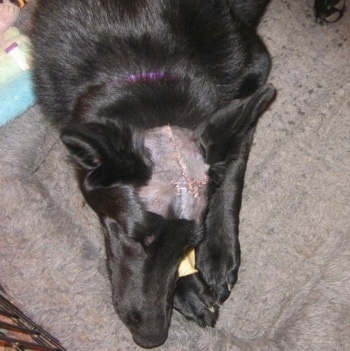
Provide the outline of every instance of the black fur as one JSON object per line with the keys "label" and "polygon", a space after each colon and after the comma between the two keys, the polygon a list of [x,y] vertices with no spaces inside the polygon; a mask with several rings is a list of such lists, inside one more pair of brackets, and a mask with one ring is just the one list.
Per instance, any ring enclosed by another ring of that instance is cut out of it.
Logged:
{"label": "black fur", "polygon": [[[271,85],[264,86],[270,69],[270,56],[255,30],[269,0],[132,0],[69,0],[51,1],[39,0],[32,35],[36,90],[44,112],[62,132],[62,140],[70,151],[78,167],[77,178],[86,200],[99,216],[104,227],[108,267],[112,286],[114,306],[119,316],[129,328],[136,343],[144,347],[154,347],[166,341],[171,317],[172,305],[188,318],[203,326],[214,326],[218,316],[218,307],[227,297],[236,280],[240,259],[238,236],[239,215],[246,164],[257,120],[273,97],[275,90]],[[177,218],[165,218],[147,211],[137,195],[138,187],[147,183],[152,173],[152,161],[148,150],[143,147],[143,130],[168,124],[191,129],[209,166],[208,204],[203,223]],[[198,246],[196,264],[200,272],[177,280],[177,266],[188,248]]]}

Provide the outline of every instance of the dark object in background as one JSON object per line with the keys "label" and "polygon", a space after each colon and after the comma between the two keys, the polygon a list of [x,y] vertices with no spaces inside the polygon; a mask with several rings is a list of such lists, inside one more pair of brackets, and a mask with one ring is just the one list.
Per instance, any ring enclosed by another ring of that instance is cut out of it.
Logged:
{"label": "dark object in background", "polygon": [[318,23],[330,23],[338,21],[343,15],[345,10],[345,0],[315,0],[314,5],[315,16]]}
{"label": "dark object in background", "polygon": [[65,349],[60,345],[58,341],[27,317],[16,307],[10,302],[0,286],[0,348],[5,351],[10,350],[25,351],[65,351]]}

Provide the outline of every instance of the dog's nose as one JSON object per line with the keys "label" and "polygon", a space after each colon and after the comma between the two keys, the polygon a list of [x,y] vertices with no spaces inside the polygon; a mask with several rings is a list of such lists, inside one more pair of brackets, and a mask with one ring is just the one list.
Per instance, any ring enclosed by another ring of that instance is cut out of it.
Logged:
{"label": "dog's nose", "polygon": [[160,346],[166,342],[168,336],[168,332],[164,333],[166,334],[163,333],[155,335],[133,335],[133,339],[136,344],[143,348],[149,349],[154,348]]}

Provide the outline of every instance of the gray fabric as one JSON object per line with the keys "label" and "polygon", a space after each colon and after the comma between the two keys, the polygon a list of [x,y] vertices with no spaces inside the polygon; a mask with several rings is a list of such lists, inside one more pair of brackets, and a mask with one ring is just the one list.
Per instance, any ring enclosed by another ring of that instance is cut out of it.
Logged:
{"label": "gray fabric", "polygon": [[[340,22],[327,26],[319,26],[314,23],[310,1],[274,0],[261,26],[261,31],[273,57],[273,68],[270,80],[278,89],[277,99],[259,123],[248,167],[241,216],[242,264],[238,281],[230,298],[224,305],[216,328],[202,329],[174,313],[169,339],[159,350],[206,350],[251,351],[350,350],[350,113],[349,12]],[[60,340],[69,351],[102,350],[139,350],[112,308],[109,285],[105,271],[103,242],[96,216],[85,204],[74,181],[73,171],[66,166],[66,154],[55,133],[46,123],[38,108],[35,107],[0,130],[0,148],[1,152],[0,189],[1,206],[0,221],[0,283],[21,309]]]}

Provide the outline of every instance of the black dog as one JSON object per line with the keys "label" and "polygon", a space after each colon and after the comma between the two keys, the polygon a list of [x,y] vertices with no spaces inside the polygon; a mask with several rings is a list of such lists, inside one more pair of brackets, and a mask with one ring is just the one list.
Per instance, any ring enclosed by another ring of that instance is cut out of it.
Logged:
{"label": "black dog", "polygon": [[[266,81],[270,68],[270,56],[255,30],[269,0],[225,0],[219,1],[187,0],[62,0],[58,2],[39,0],[32,35],[36,89],[44,112],[62,131],[62,138],[78,166],[77,178],[86,200],[100,217],[105,229],[107,260],[113,292],[113,302],[119,316],[132,332],[134,340],[141,346],[152,347],[162,344],[167,338],[173,304],[181,313],[203,326],[215,324],[218,314],[217,305],[226,300],[236,280],[240,259],[238,228],[240,206],[246,164],[257,120],[274,96],[275,89],[270,85],[260,88]],[[164,125],[173,125],[191,130],[209,168],[208,203],[203,218],[183,218],[170,208],[166,216],[149,211],[139,196],[140,188],[147,185],[152,177],[152,153],[144,145],[144,131]],[[188,248],[198,246],[196,263],[199,273],[177,279],[177,266]]]}

